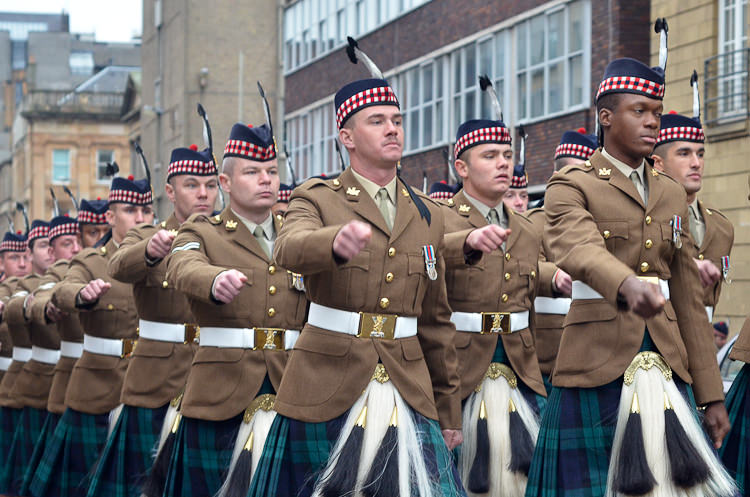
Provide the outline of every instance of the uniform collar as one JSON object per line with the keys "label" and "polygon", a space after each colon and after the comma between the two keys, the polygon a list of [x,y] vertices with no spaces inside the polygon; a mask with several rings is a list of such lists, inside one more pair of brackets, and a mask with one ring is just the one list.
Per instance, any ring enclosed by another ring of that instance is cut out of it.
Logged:
{"label": "uniform collar", "polygon": [[503,208],[504,205],[502,201],[493,207],[488,206],[479,200],[468,194],[464,188],[463,193],[464,195],[474,207],[478,210],[482,217],[486,219],[491,209],[494,208],[498,214],[501,226],[507,226],[508,224],[507,217]]}
{"label": "uniform collar", "polygon": [[629,179],[633,171],[636,171],[643,185],[647,185],[644,176],[645,166],[646,160],[642,160],[641,164],[635,169],[616,158],[610,154],[602,147],[602,155],[618,169],[625,177]]}
{"label": "uniform collar", "polygon": [[234,211],[230,208],[233,215],[242,222],[247,228],[251,234],[254,234],[255,230],[257,226],[261,226],[264,233],[265,238],[269,241],[273,241],[275,237],[275,231],[274,227],[273,216],[270,212],[265,220],[259,225],[253,222],[248,219],[241,216]]}
{"label": "uniform collar", "polygon": [[385,188],[389,198],[390,203],[395,206],[396,204],[396,188],[397,178],[396,176],[387,184],[382,187],[376,183],[366,178],[358,173],[351,167],[351,171],[355,178],[362,186],[371,198],[374,200],[377,193],[381,188]]}

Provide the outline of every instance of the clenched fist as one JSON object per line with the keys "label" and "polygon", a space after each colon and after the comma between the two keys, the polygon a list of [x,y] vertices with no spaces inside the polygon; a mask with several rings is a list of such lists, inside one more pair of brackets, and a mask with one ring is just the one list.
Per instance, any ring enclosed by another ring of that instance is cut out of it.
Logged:
{"label": "clenched fist", "polygon": [[146,248],[146,252],[149,259],[158,260],[162,259],[169,254],[175,235],[164,229],[163,229],[156,232],[149,241]]}
{"label": "clenched fist", "polygon": [[619,294],[625,298],[629,309],[638,315],[644,318],[649,318],[655,315],[661,311],[666,303],[666,301],[660,290],[659,286],[639,279],[635,275],[631,275],[624,280],[619,289]]}
{"label": "clenched fist", "polygon": [[697,266],[702,285],[703,287],[707,287],[713,285],[721,279],[722,275],[718,267],[712,261],[694,259]]}
{"label": "clenched fist", "polygon": [[470,232],[465,241],[464,251],[469,252],[473,250],[480,251],[484,253],[488,253],[500,248],[510,235],[511,229],[504,229],[499,226],[494,224],[490,224],[481,228],[476,229]]}
{"label": "clenched fist", "polygon": [[89,282],[79,293],[79,298],[82,303],[89,304],[95,302],[111,288],[111,284],[106,282],[101,279],[96,279]]}
{"label": "clenched fist", "polygon": [[333,251],[335,255],[344,260],[347,261],[356,256],[370,241],[372,234],[372,230],[370,225],[366,223],[358,221],[351,221],[342,227],[336,235],[333,242]]}
{"label": "clenched fist", "polygon": [[213,297],[217,300],[223,303],[229,303],[236,298],[247,281],[247,277],[241,272],[235,269],[231,269],[221,273],[215,278],[212,289]]}

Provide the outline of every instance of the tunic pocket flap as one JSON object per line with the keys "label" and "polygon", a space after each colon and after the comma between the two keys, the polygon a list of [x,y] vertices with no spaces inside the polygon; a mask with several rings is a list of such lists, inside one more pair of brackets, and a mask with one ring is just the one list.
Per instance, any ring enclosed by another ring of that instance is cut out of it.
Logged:
{"label": "tunic pocket flap", "polygon": [[578,300],[573,302],[567,315],[564,321],[564,326],[575,324],[588,322],[607,321],[615,319],[617,315],[617,308],[608,302],[601,300],[591,301],[587,302]]}
{"label": "tunic pocket flap", "polygon": [[342,357],[348,354],[353,339],[348,336],[333,335],[326,333],[318,333],[312,330],[304,330],[295,344],[294,349],[336,357]]}
{"label": "tunic pocket flap", "polygon": [[401,341],[403,356],[405,360],[412,361],[422,359],[424,355],[420,345],[418,339],[407,339]]}

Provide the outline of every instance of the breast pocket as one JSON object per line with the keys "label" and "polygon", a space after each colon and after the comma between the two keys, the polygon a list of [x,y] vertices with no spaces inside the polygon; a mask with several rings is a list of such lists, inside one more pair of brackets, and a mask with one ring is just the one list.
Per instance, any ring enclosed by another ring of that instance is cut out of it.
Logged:
{"label": "breast pocket", "polygon": [[[669,268],[676,248],[673,242],[673,229],[670,223],[661,223],[660,227],[661,231],[661,236],[659,248],[659,256],[658,264],[660,276],[668,278],[671,273]],[[687,249],[688,239],[684,234],[681,234],[681,239],[683,243],[683,247]]]}
{"label": "breast pocket", "polygon": [[368,290],[367,285],[371,254],[370,249],[363,249],[353,258],[340,266],[339,272],[340,276],[336,278],[335,283],[343,283],[341,286],[335,284],[331,286],[331,293],[332,301],[340,300],[341,296],[342,286],[346,289],[346,301],[349,308],[360,308],[365,306]]}
{"label": "breast pocket", "polygon": [[424,297],[428,280],[427,272],[423,254],[408,254],[408,283],[405,289],[405,302],[411,302],[411,309],[416,309],[421,303]]}
{"label": "breast pocket", "polygon": [[607,250],[612,253],[616,253],[617,250],[629,237],[628,221],[614,221],[602,221],[597,223],[599,231],[605,242]]}

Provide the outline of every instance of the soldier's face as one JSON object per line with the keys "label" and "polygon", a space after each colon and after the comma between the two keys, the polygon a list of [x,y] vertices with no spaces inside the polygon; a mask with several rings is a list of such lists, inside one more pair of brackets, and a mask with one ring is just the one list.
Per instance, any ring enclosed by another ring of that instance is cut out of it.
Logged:
{"label": "soldier's face", "polygon": [[367,107],[361,110],[352,116],[346,126],[339,131],[339,138],[348,151],[352,162],[370,166],[391,168],[401,159],[403,151],[403,140],[404,134],[402,114],[397,107],[389,105]]}
{"label": "soldier's face", "polygon": [[80,224],[80,231],[83,248],[93,247],[109,230],[110,226],[107,224],[98,225],[92,224]]}
{"label": "soldier's face", "polygon": [[43,274],[46,270],[54,261],[54,259],[49,249],[50,246],[48,238],[39,238],[34,241],[31,250],[31,262],[34,270],[39,274]]}
{"label": "soldier's face", "polygon": [[218,193],[218,178],[215,176],[204,176],[178,175],[171,178],[169,183],[165,184],[165,190],[170,201],[174,203],[175,215],[180,223],[185,221],[190,215],[198,213],[209,215],[212,213]]}
{"label": "soldier's face", "polygon": [[656,143],[658,135],[663,106],[661,101],[640,95],[624,93],[619,96],[619,102],[615,110],[603,109],[599,114],[601,124],[604,128],[607,145],[612,146],[619,152],[635,160],[650,156]]}
{"label": "soldier's face", "polygon": [[237,160],[229,172],[220,174],[221,188],[229,194],[232,207],[242,212],[263,213],[269,211],[277,201],[280,182],[277,160],[262,162],[252,161],[247,159],[233,158]]}
{"label": "soldier's face", "polygon": [[78,235],[60,235],[53,240],[50,244],[50,253],[55,260],[71,260],[81,249],[81,242]]}
{"label": "soldier's face", "polygon": [[677,181],[682,184],[688,194],[692,194],[696,193],[701,189],[704,166],[704,157],[705,149],[703,144],[688,142],[681,142],[679,141],[659,147],[654,156],[655,166],[664,171]]}
{"label": "soldier's face", "polygon": [[2,254],[5,271],[8,277],[14,277],[12,276],[22,277],[29,274],[31,266],[29,260],[29,255],[27,251],[23,252],[6,252]]}
{"label": "soldier's face", "polygon": [[528,194],[528,190],[524,188],[525,189],[510,189],[503,195],[503,203],[510,208],[519,213],[523,213],[527,211],[529,199]]}
{"label": "soldier's face", "polygon": [[112,228],[113,237],[116,242],[120,243],[130,229],[139,224],[144,223],[153,224],[154,216],[152,205],[136,205],[120,203],[110,204],[109,209],[106,213],[107,220]]}
{"label": "soldier's face", "polygon": [[462,158],[456,160],[455,165],[458,174],[463,180],[464,186],[469,194],[481,200],[490,199],[494,202],[502,198],[509,188],[512,174],[512,166],[513,152],[510,144],[494,144],[490,143],[474,146],[462,154]]}

